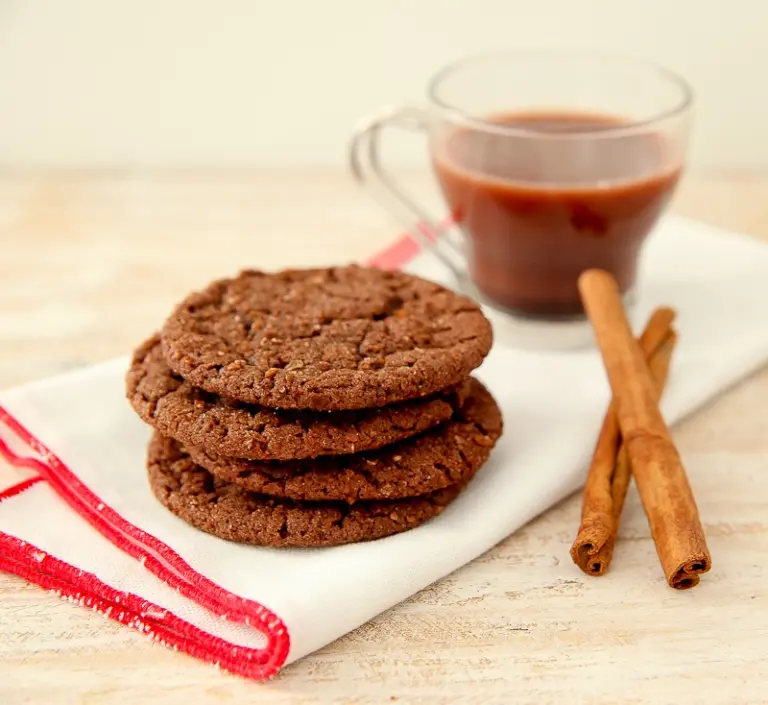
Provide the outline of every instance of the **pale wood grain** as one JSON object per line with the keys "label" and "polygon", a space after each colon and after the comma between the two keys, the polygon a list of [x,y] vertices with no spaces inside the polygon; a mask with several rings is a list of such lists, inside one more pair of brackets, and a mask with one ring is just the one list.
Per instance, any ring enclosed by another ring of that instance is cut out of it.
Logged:
{"label": "pale wood grain", "polygon": [[[768,701],[768,371],[763,371],[674,429],[697,496],[716,568],[697,589],[681,594],[666,588],[637,496],[630,493],[612,571],[602,579],[586,578],[570,562],[567,551],[579,522],[579,501],[571,497],[477,560],[333,644],[295,664],[271,684],[250,684],[155,645],[132,631],[57,599],[11,576],[0,575],[0,703],[148,704],[256,702],[273,703],[620,703],[707,702],[753,704]],[[199,174],[0,174],[0,387],[126,352],[161,320],[170,305],[194,285],[245,266],[307,265],[364,258],[393,237],[393,226],[342,173],[306,172]],[[678,212],[768,238],[768,177],[749,175],[689,176],[675,201]]]}

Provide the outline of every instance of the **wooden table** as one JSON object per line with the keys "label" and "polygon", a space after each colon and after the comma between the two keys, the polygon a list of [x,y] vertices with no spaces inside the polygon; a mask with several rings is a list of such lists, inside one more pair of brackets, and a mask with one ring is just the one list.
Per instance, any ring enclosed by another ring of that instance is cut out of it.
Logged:
{"label": "wooden table", "polygon": [[[205,702],[316,703],[654,703],[671,702],[768,703],[768,370],[764,370],[674,430],[700,501],[716,568],[696,590],[679,594],[668,589],[661,578],[647,524],[633,491],[621,526],[625,550],[618,550],[612,571],[603,579],[587,579],[571,565],[567,551],[578,523],[579,499],[571,497],[477,560],[329,646],[288,668],[268,685],[245,682],[156,645],[131,630],[66,603],[14,577],[0,574],[0,703],[168,704]],[[0,388],[126,352],[161,321],[169,307],[190,288],[244,266],[272,267],[336,262],[363,258],[391,239],[397,230],[340,171],[283,172],[0,174]],[[675,202],[676,211],[768,239],[768,176],[736,175],[689,175]]]}

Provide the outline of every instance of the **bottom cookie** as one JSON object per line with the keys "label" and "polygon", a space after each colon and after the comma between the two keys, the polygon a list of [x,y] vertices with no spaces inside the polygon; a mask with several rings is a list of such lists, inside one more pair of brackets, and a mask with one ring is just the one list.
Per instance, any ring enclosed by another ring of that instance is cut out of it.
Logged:
{"label": "bottom cookie", "polygon": [[156,433],[150,443],[148,455],[148,470],[151,489],[162,504],[173,513],[194,527],[224,539],[249,544],[279,547],[321,547],[373,540],[414,528],[441,513],[448,504],[455,499],[470,479],[420,497],[396,500],[361,502],[351,505],[340,502],[318,502],[306,503],[273,498],[248,491],[236,485],[220,480],[193,462],[175,441]]}

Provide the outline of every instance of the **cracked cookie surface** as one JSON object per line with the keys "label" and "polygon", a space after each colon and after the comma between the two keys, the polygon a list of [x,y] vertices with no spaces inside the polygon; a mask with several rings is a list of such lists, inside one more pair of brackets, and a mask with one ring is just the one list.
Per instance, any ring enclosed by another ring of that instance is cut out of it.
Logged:
{"label": "cracked cookie surface", "polygon": [[502,430],[501,412],[492,397],[479,381],[470,379],[464,405],[451,421],[422,435],[379,450],[355,455],[326,457],[313,460],[283,463],[270,463],[229,458],[185,445],[184,450],[195,463],[205,468],[218,478],[261,494],[306,501],[335,500],[349,502],[407,498],[430,493],[458,483],[466,482],[487,459]]}
{"label": "cracked cookie surface", "polygon": [[401,272],[377,270],[355,265],[324,269],[288,270],[271,274],[247,269],[234,278],[220,280],[186,298],[168,318],[161,332],[164,355],[171,368],[194,386],[239,400],[269,407],[288,409],[343,410],[377,407],[430,395],[463,380],[486,357],[492,342],[491,326],[475,302],[433,283]]}
{"label": "cracked cookie surface", "polygon": [[131,405],[143,420],[162,433],[188,446],[204,449],[217,455],[262,460],[283,460],[352,453],[379,448],[420,433],[450,419],[461,405],[469,384],[467,380],[431,397],[408,401],[382,408],[335,412],[310,412],[299,410],[275,410],[221,397],[195,387],[172,372],[165,361],[158,336],[153,336],[136,350],[126,380],[126,392]]}
{"label": "cracked cookie surface", "polygon": [[461,492],[466,483],[459,483],[430,494],[410,499],[359,503],[351,505],[340,502],[303,503],[260,495],[219,479],[194,463],[175,441],[155,433],[148,451],[148,472],[151,489],[162,504],[181,519],[201,530],[227,540],[256,545],[282,547],[321,547],[376,539],[413,528],[436,516]]}

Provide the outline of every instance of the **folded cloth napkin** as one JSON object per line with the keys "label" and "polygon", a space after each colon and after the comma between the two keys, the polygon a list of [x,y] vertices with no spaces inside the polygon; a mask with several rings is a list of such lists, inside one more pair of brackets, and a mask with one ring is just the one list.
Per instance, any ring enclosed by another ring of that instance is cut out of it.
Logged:
{"label": "folded cloth napkin", "polygon": [[[127,357],[0,393],[0,452],[17,470],[16,482],[0,494],[0,567],[142,631],[168,645],[252,679],[273,676],[280,667],[318,649],[490,548],[581,485],[609,394],[599,355],[593,348],[566,352],[537,352],[512,348],[499,340],[478,373],[504,409],[505,432],[488,465],[442,515],[420,528],[374,542],[313,550],[277,550],[236,545],[194,530],[160,506],[148,489],[144,458],[150,430],[136,418],[123,396]],[[753,239],[670,217],[657,228],[647,247],[642,290],[635,310],[638,323],[655,305],[668,304],[678,309],[679,345],[663,407],[668,422],[675,422],[768,360],[768,330],[765,307],[768,296],[768,248]],[[411,271],[440,279],[441,269],[405,239],[376,259],[378,264],[405,265]]]}

